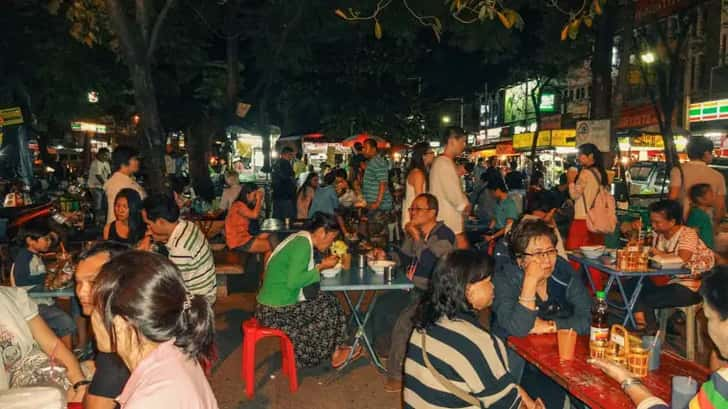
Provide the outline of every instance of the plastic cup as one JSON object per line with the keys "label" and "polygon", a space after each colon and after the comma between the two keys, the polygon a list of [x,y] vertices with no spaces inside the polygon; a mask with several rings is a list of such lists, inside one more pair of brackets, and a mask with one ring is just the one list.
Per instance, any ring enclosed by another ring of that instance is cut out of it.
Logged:
{"label": "plastic cup", "polygon": [[673,376],[672,381],[671,409],[687,409],[690,401],[697,394],[698,384],[696,380],[690,377],[680,376]]}
{"label": "plastic cup", "polygon": [[654,336],[644,336],[642,339],[642,347],[649,351],[648,368],[649,371],[654,371],[660,368],[660,361],[662,340],[658,336],[656,342]]}
{"label": "plastic cup", "polygon": [[573,329],[561,329],[557,331],[557,338],[559,357],[560,361],[569,361],[574,359],[575,347],[576,346],[577,334]]}

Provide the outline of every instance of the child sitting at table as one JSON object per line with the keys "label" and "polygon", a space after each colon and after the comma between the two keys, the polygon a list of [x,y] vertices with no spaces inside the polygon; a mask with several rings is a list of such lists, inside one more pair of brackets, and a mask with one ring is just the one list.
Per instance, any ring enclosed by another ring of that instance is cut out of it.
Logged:
{"label": "child sitting at table", "polygon": [[688,227],[692,227],[696,229],[700,238],[710,249],[714,249],[714,234],[712,218],[710,214],[710,210],[713,206],[715,195],[710,185],[706,183],[700,183],[692,186],[689,190],[689,194],[691,205],[686,224]]}
{"label": "child sitting at table", "polygon": [[[36,222],[23,226],[16,237],[19,249],[15,257],[11,273],[14,286],[21,287],[28,289],[38,285],[43,285],[46,277],[46,267],[40,254],[48,251],[53,241],[53,235],[47,223]],[[71,348],[71,337],[76,331],[76,326],[73,319],[55,303],[54,298],[37,298],[33,300],[38,306],[38,313],[48,325],[67,347]]]}

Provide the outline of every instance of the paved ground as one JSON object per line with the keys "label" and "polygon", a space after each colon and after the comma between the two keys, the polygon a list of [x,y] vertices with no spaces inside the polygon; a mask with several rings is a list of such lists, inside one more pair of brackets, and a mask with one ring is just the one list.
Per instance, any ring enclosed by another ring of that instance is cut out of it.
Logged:
{"label": "paved ground", "polygon": [[258,408],[286,409],[301,408],[333,409],[346,408],[360,409],[373,408],[401,408],[400,398],[398,394],[385,393],[383,389],[384,378],[368,362],[365,358],[361,359],[351,368],[347,368],[340,377],[328,385],[324,384],[332,376],[332,372],[321,369],[299,371],[299,391],[294,394],[289,393],[287,378],[283,377],[280,371],[280,357],[277,339],[265,339],[258,343],[256,354],[256,392],[253,400],[248,400],[245,395],[244,384],[240,379],[241,349],[240,327],[242,320],[250,316],[255,306],[254,294],[250,293],[232,295],[221,300],[216,307],[218,338],[221,359],[213,371],[211,383],[221,409]]}

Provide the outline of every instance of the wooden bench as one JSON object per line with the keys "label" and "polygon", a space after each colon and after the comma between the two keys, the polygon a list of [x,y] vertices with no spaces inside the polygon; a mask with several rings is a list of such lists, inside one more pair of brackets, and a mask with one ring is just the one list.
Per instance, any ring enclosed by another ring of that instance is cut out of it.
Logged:
{"label": "wooden bench", "polygon": [[227,280],[227,275],[239,275],[245,273],[245,264],[247,261],[248,254],[235,251],[225,250],[220,250],[216,251],[213,251],[217,280],[217,297],[224,297],[228,295]]}

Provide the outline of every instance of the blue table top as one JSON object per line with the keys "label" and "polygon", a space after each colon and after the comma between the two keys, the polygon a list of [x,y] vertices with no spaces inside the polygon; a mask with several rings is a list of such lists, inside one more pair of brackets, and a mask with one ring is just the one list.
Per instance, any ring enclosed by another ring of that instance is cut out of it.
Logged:
{"label": "blue table top", "polygon": [[33,287],[27,291],[29,298],[46,298],[69,297],[76,297],[74,285],[69,287],[57,290],[47,290],[43,284],[40,284]]}
{"label": "blue table top", "polygon": [[404,290],[413,288],[415,286],[407,278],[403,271],[397,271],[394,278],[391,283],[384,282],[384,275],[379,275],[369,268],[361,274],[355,266],[349,270],[342,270],[339,274],[332,278],[321,277],[320,286],[321,291],[358,291],[381,290]]}
{"label": "blue table top", "polygon": [[651,268],[645,271],[633,271],[625,272],[617,270],[615,264],[605,264],[598,259],[590,259],[579,253],[571,252],[568,255],[570,260],[573,260],[587,266],[593,267],[603,272],[621,277],[638,276],[653,276],[676,275],[690,275],[690,270],[682,268],[680,269],[655,269]]}

